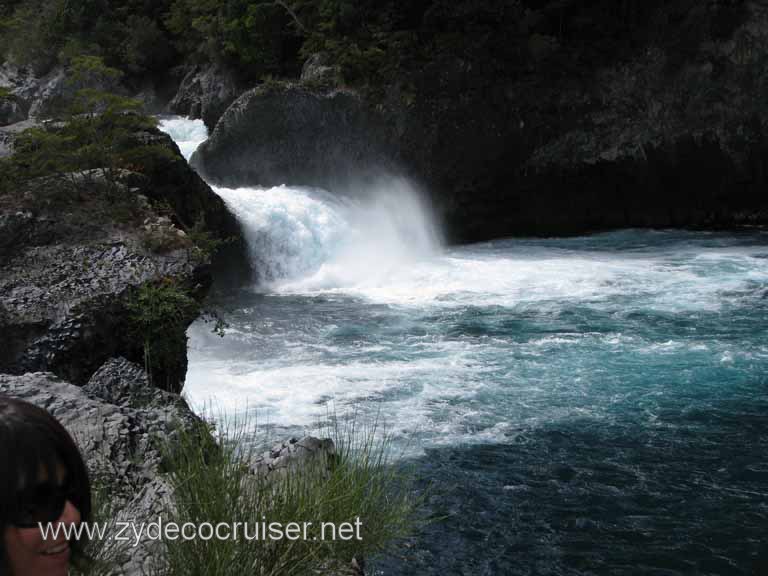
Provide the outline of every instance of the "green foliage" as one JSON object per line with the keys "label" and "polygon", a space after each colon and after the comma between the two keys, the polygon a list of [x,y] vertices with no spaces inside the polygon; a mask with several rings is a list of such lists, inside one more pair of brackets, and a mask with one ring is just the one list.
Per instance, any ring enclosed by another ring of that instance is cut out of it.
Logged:
{"label": "green foliage", "polygon": [[7,53],[18,62],[31,65],[39,72],[44,72],[54,63],[58,49],[62,46],[61,30],[70,16],[67,8],[68,2],[64,0],[28,0],[16,3],[12,10],[8,11],[2,21],[2,35],[0,35],[0,51]]}
{"label": "green foliage", "polygon": [[297,33],[292,23],[291,11],[289,3],[278,1],[255,2],[247,0],[174,0],[165,21],[167,27],[174,35],[177,48],[181,51],[206,61],[224,61],[238,69],[244,77],[257,78],[267,74],[283,75],[299,70]]}
{"label": "green foliage", "polygon": [[71,85],[88,87],[98,85],[111,84],[120,79],[123,75],[121,71],[106,65],[102,57],[86,54],[79,54],[75,53],[69,59],[68,81]]}
{"label": "green foliage", "polygon": [[172,388],[173,382],[154,382],[156,374],[164,374],[166,378],[174,372],[179,352],[186,350],[186,327],[201,311],[200,305],[190,292],[176,281],[168,278],[158,283],[145,283],[127,301],[131,332],[143,341],[145,370],[151,383],[167,388]]}
{"label": "green foliage", "polygon": [[[379,440],[375,428],[364,430],[350,426],[334,428],[331,432],[336,448],[336,456],[323,456],[293,468],[285,474],[272,472],[267,479],[250,474],[249,467],[259,452],[247,422],[236,422],[213,437],[209,428],[203,424],[196,430],[182,435],[179,444],[167,453],[166,460],[174,490],[174,501],[168,519],[179,524],[208,522],[212,524],[248,522],[252,534],[257,522],[312,523],[308,530],[309,539],[289,540],[221,540],[165,541],[167,569],[159,574],[193,576],[297,575],[340,572],[347,569],[353,557],[366,558],[389,547],[397,539],[410,533],[416,527],[419,501],[412,489],[412,476],[389,463],[390,446],[387,440]],[[324,521],[338,525],[345,522],[354,523],[359,518],[361,540],[321,540],[319,528]]]}
{"label": "green foliage", "polygon": [[184,56],[207,62],[224,62],[252,80],[268,75],[279,77],[298,74],[303,60],[311,53],[322,52],[341,68],[348,83],[383,85],[399,73],[418,68],[423,62],[445,55],[467,59],[484,66],[488,61],[499,67],[510,58],[521,60],[528,32],[523,25],[530,11],[518,0],[430,0],[412,3],[380,0],[161,0],[149,4],[140,0],[126,0],[116,3],[105,0],[20,0],[0,18],[0,23],[8,32],[8,46],[20,61],[66,61],[78,52],[101,56],[106,63],[130,75],[161,74]]}
{"label": "green foliage", "polygon": [[209,261],[222,247],[235,241],[235,238],[219,238],[212,234],[206,227],[204,218],[200,218],[187,233],[188,237],[200,252],[204,260]]}
{"label": "green foliage", "polygon": [[173,63],[175,56],[175,52],[169,38],[161,28],[161,24],[152,20],[144,15],[132,15],[128,18],[127,27],[133,32],[128,35],[122,45],[123,49],[122,65],[127,71],[138,75],[145,72],[156,73],[161,73]]}
{"label": "green foliage", "polygon": [[1,49],[19,63],[32,65],[42,74],[57,62],[64,63],[76,53],[90,53],[102,57],[109,65],[131,74],[160,73],[179,59],[163,22],[163,16],[168,10],[170,0],[159,0],[149,3],[142,0],[124,0],[120,2],[105,0],[15,0],[0,10]]}
{"label": "green foliage", "polygon": [[[140,102],[108,92],[91,88],[82,88],[76,91],[74,99],[60,116],[60,120],[25,130],[14,140],[14,155],[3,162],[9,180],[17,187],[20,182],[42,177],[53,177],[75,189],[81,187],[84,182],[100,181],[116,189],[122,170],[147,171],[157,163],[173,157],[173,152],[162,146],[143,142],[137,135],[156,126],[156,120],[139,112]],[[120,72],[105,65],[99,57],[79,56],[72,59],[70,70],[70,82],[75,86],[87,86],[107,83],[120,77]]]}

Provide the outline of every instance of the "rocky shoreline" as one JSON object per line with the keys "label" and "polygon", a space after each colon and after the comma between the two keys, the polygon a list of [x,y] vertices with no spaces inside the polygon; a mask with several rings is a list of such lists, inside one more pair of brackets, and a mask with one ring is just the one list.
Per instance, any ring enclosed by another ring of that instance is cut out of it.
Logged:
{"label": "rocky shoreline", "polygon": [[[162,451],[175,444],[177,435],[199,430],[202,423],[180,396],[187,368],[186,329],[203,308],[194,305],[180,318],[157,318],[166,336],[177,344],[165,352],[171,361],[146,363],[146,335],[135,329],[133,315],[142,288],[170,286],[201,303],[214,282],[239,283],[251,276],[240,226],[211,188],[191,169],[169,137],[155,130],[134,136],[170,150],[162,163],[140,173],[122,170],[108,182],[106,172],[98,170],[31,180],[12,193],[0,194],[0,324],[5,344],[0,352],[0,393],[22,398],[51,412],[77,440],[101,499],[108,498],[110,516],[100,521],[148,521],[168,513],[173,493]],[[254,477],[269,478],[319,458],[328,463],[334,456],[333,441],[308,437],[286,440],[252,460]],[[120,551],[109,573],[132,576],[157,568],[159,543],[145,540],[137,547]],[[205,238],[226,238],[222,248],[209,255],[195,241],[202,221]],[[40,123],[34,120],[0,128],[8,153],[19,130]]]}
{"label": "rocky shoreline", "polygon": [[[166,512],[172,488],[161,473],[162,458],[161,442],[170,440],[182,428],[190,428],[198,419],[180,397],[150,386],[143,368],[122,358],[114,358],[105,363],[89,380],[85,386],[77,386],[61,379],[49,372],[35,372],[17,376],[0,373],[0,393],[18,397],[46,409],[62,423],[78,442],[95,486],[110,502],[110,508],[119,513],[110,521],[151,519]],[[152,543],[143,542],[115,565],[115,574],[129,575],[140,574],[151,565],[153,553]]]}

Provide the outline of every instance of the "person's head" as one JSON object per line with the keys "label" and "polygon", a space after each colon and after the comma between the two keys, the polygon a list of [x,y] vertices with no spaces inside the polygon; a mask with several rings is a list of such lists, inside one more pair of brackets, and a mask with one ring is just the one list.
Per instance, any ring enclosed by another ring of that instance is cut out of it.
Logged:
{"label": "person's head", "polygon": [[91,491],[86,468],[75,442],[63,426],[45,410],[18,399],[0,395],[0,574],[15,576],[66,576],[70,562],[82,553],[81,542],[67,539],[62,529],[57,536],[44,537],[39,524],[65,527],[87,521],[91,511]]}

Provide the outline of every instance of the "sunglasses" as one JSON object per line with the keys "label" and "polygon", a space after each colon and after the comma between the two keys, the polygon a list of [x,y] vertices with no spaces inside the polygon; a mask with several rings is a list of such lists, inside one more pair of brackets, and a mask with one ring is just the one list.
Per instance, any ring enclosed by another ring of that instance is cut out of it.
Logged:
{"label": "sunglasses", "polygon": [[60,518],[68,500],[75,505],[78,501],[76,489],[70,483],[58,484],[50,482],[43,482],[27,487],[17,492],[17,512],[11,523],[18,528],[37,528],[39,524],[45,524],[54,522]]}

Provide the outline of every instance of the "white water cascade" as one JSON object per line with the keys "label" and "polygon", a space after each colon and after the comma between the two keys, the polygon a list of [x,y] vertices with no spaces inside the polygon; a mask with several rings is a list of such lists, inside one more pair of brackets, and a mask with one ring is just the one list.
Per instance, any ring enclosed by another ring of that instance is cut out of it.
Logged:
{"label": "white water cascade", "polygon": [[[212,401],[228,414],[254,407],[278,426],[309,427],[324,415],[329,400],[339,409],[350,407],[381,414],[404,437],[432,444],[502,441],[521,426],[535,426],[575,417],[608,418],[615,398],[638,399],[623,390],[636,378],[638,394],[668,394],[653,387],[666,382],[637,369],[652,355],[673,366],[693,361],[718,367],[751,362],[768,354],[762,344],[735,350],[728,339],[711,340],[707,331],[677,334],[676,318],[698,325],[749,306],[762,306],[768,275],[765,241],[758,233],[747,238],[665,231],[627,231],[569,239],[514,239],[443,249],[437,228],[419,193],[404,179],[392,177],[362,191],[353,200],[316,189],[281,186],[270,188],[214,188],[241,222],[260,281],[233,306],[228,336],[222,340],[201,322],[190,328],[190,366],[184,391],[198,410]],[[206,136],[203,123],[165,119],[161,125],[189,155]],[[625,363],[607,372],[604,367],[618,359]]]}

